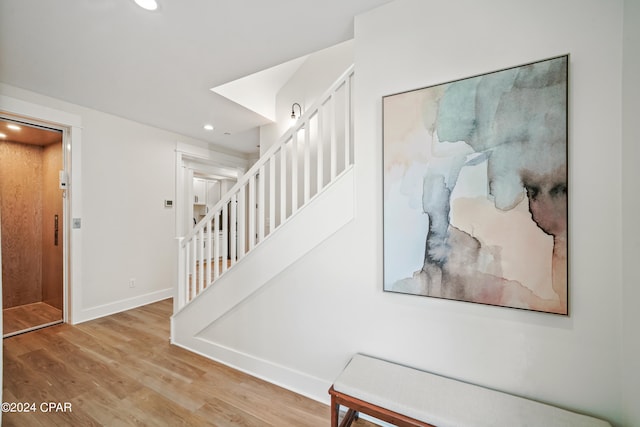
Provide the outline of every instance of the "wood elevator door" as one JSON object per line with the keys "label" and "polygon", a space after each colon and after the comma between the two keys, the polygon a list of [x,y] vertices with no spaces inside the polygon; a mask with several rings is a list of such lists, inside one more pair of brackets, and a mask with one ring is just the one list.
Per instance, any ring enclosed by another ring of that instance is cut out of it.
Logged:
{"label": "wood elevator door", "polygon": [[43,160],[43,217],[42,226],[43,230],[42,237],[42,301],[58,309],[63,311],[63,241],[64,231],[62,190],[58,187],[59,171],[63,169],[62,154],[62,143],[58,142],[44,147]]}

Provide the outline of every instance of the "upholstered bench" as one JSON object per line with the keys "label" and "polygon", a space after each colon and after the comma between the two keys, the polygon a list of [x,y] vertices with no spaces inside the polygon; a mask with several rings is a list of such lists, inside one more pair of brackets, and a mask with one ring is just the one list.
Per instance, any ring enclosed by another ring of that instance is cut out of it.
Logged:
{"label": "upholstered bench", "polygon": [[383,421],[399,426],[445,427],[450,426],[460,427],[505,426],[511,427],[522,426],[605,427],[611,424],[598,419],[519,397],[481,387],[363,355],[356,354],[330,388],[332,427],[338,427],[338,414],[341,405],[349,409],[340,427],[348,427],[361,412]]}

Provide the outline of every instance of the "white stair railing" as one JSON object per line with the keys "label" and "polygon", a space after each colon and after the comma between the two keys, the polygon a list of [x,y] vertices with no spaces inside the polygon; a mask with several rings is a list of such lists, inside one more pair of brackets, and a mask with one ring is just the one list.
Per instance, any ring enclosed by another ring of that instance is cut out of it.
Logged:
{"label": "white stair railing", "polygon": [[290,130],[253,165],[194,228],[189,234],[179,240],[178,291],[177,299],[178,309],[182,308],[284,223],[302,207],[353,164],[353,119],[352,102],[354,69],[352,65],[314,105],[306,111]]}

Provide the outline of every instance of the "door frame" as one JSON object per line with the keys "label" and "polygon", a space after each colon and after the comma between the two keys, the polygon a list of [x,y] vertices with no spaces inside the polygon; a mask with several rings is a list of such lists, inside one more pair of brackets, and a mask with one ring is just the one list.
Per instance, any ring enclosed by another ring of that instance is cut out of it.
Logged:
{"label": "door frame", "polygon": [[226,179],[238,179],[248,170],[248,162],[237,157],[224,154],[204,148],[178,142],[176,149],[176,231],[176,238],[184,237],[191,229],[193,213],[193,204],[189,202],[193,199],[193,186],[192,181],[195,174],[211,175]]}
{"label": "door frame", "polygon": [[[193,227],[192,219],[193,215],[193,182],[194,173],[213,174],[229,178],[238,179],[248,170],[249,161],[236,156],[228,155],[199,146],[183,143],[179,141],[176,143],[175,172],[175,205],[176,209],[175,222],[175,233],[177,245],[181,245],[183,239]],[[174,279],[175,284],[174,311],[179,309],[178,287],[180,271],[180,265],[178,265]],[[178,248],[177,253],[181,253]]]}
{"label": "door frame", "polygon": [[81,173],[80,162],[81,132],[82,128],[80,116],[63,111],[5,96],[0,95],[0,117],[59,130],[63,132],[63,168],[67,177],[67,185],[63,200],[63,218],[64,230],[62,238],[63,242],[63,322],[74,324],[74,319],[79,318],[81,297],[80,277],[81,255],[81,229],[74,227],[74,219],[81,220]]}

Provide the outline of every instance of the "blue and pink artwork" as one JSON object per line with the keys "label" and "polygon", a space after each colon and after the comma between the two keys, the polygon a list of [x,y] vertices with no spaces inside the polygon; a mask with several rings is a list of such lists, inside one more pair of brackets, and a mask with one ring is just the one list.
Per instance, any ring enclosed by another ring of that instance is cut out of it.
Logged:
{"label": "blue and pink artwork", "polygon": [[388,291],[568,315],[567,242],[567,103],[568,55],[553,58],[461,80],[383,97],[384,227],[384,290]]}

